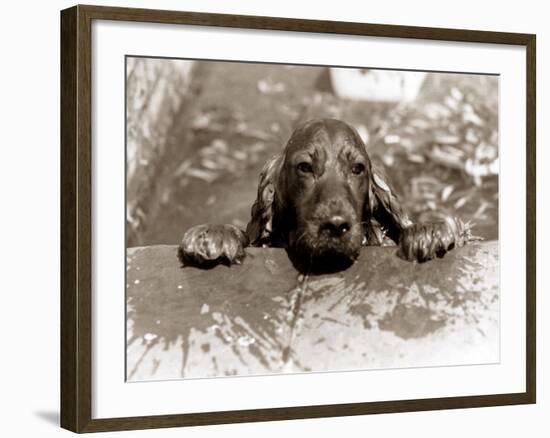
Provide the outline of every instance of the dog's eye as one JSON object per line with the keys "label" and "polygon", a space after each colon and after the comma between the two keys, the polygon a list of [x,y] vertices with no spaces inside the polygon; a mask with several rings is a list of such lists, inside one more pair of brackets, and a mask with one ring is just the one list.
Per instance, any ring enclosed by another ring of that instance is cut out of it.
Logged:
{"label": "dog's eye", "polygon": [[311,164],[307,162],[300,162],[297,167],[300,172],[305,173],[313,173],[313,168]]}
{"label": "dog's eye", "polygon": [[363,173],[365,170],[365,165],[361,163],[357,163],[353,165],[351,170],[353,174],[359,175]]}

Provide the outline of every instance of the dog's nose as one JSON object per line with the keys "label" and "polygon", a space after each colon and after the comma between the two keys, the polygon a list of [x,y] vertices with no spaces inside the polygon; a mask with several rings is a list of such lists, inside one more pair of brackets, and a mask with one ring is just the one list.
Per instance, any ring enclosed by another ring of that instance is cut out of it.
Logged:
{"label": "dog's nose", "polygon": [[320,231],[328,234],[332,237],[340,237],[349,231],[350,227],[350,223],[344,217],[339,215],[335,215],[330,218],[320,226]]}

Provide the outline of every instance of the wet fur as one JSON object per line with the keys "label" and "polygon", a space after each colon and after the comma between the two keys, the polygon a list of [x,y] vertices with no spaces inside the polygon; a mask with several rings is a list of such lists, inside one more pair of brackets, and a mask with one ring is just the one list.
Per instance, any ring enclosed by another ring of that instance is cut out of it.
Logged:
{"label": "wet fur", "polygon": [[[363,245],[382,245],[388,238],[401,247],[399,253],[405,259],[422,261],[441,256],[454,245],[444,237],[444,227],[440,224],[412,224],[382,171],[374,166],[368,156],[365,145],[354,128],[341,121],[333,119],[316,119],[303,124],[294,131],[283,152],[266,163],[260,175],[256,199],[251,210],[251,218],[244,232],[231,225],[199,225],[190,229],[184,236],[178,254],[182,263],[207,267],[220,263],[240,263],[245,256],[244,247],[252,246],[284,247],[300,269],[312,270],[319,267],[323,270],[343,269],[356,259]],[[335,214],[346,219],[346,233],[336,238],[323,227]]]}

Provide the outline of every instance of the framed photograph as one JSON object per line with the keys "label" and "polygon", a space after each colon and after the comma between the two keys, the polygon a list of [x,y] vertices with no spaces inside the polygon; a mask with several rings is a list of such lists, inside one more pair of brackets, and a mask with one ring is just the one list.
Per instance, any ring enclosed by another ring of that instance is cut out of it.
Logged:
{"label": "framed photograph", "polygon": [[61,11],[61,426],[76,433],[536,403],[535,305],[535,35],[511,33],[88,6],[78,6]]}

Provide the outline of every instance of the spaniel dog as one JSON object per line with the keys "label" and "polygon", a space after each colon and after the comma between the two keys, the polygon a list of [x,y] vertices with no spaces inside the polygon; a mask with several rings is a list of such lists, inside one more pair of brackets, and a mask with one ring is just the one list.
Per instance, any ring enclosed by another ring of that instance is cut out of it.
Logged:
{"label": "spaniel dog", "polygon": [[231,225],[197,225],[186,232],[179,248],[178,255],[183,264],[207,267],[221,263],[230,264],[243,262],[246,246],[284,247],[297,268],[309,272],[317,270],[328,271],[344,269],[358,258],[363,245],[381,245],[388,238],[397,244],[401,258],[423,262],[443,255],[454,247],[458,236],[462,236],[469,231],[459,219],[429,223],[413,223],[408,217],[380,169],[375,168],[369,158],[365,145],[355,129],[342,121],[331,119],[316,119],[304,123],[293,132],[283,152],[266,163],[260,175],[257,198],[252,207],[250,220],[245,231]]}

